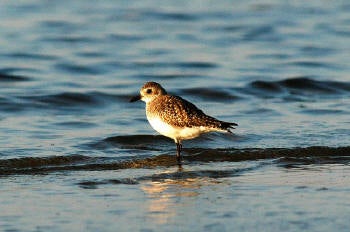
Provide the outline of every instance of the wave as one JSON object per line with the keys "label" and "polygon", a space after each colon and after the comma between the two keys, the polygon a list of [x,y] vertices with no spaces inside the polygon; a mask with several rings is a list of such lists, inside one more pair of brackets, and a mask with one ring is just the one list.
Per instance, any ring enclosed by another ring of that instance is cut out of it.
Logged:
{"label": "wave", "polygon": [[2,72],[0,72],[0,82],[14,82],[25,81],[29,81],[30,79],[29,77],[25,77],[25,76],[9,74]]}
{"label": "wave", "polygon": [[154,143],[154,141],[166,142],[173,141],[170,139],[161,135],[127,135],[123,136],[119,136],[109,137],[103,140],[103,142],[126,145],[133,145],[143,143]]}
{"label": "wave", "polygon": [[13,52],[15,53],[7,54],[8,57],[15,58],[23,59],[34,60],[41,60],[45,61],[50,60],[55,60],[58,58],[52,55],[51,55],[36,53],[17,52],[16,52]]}
{"label": "wave", "polygon": [[296,77],[294,78],[290,78],[279,81],[254,81],[249,84],[250,88],[263,91],[276,93],[287,92],[291,94],[301,94],[305,93],[320,94],[337,94],[347,92],[345,93],[350,93],[350,82],[325,81],[321,81],[315,80],[309,77]]}
{"label": "wave", "polygon": [[179,73],[163,74],[155,73],[153,74],[140,74],[133,76],[136,78],[140,78],[146,80],[158,80],[163,81],[166,79],[172,79],[189,78],[199,78],[203,76],[193,73],[188,74],[184,73]]}
{"label": "wave", "polygon": [[219,102],[226,101],[234,101],[239,99],[239,97],[230,93],[230,91],[222,88],[216,88],[210,87],[212,88],[190,88],[181,90],[182,93],[190,95],[199,97],[208,101],[221,101]]}
{"label": "wave", "polygon": [[79,108],[79,110],[88,110],[92,108],[97,108],[109,104],[114,104],[115,102],[119,102],[127,104],[131,96],[127,94],[113,94],[96,91],[92,91],[90,92],[61,92],[54,94],[37,94],[29,95],[7,96],[0,96],[0,102],[2,105],[1,111],[12,112],[16,112],[26,110],[41,110],[54,109]]}
{"label": "wave", "polygon": [[69,36],[65,35],[67,36],[52,36],[42,37],[40,40],[43,42],[63,43],[77,44],[80,43],[96,43],[100,40],[97,38],[85,36]]}
{"label": "wave", "polygon": [[[236,162],[265,160],[270,161],[276,165],[287,168],[303,165],[322,164],[343,164],[348,165],[350,162],[350,147],[330,147],[321,146],[317,147],[295,148],[275,148],[257,149],[253,148],[241,149],[210,149],[192,148],[184,149],[184,165],[205,163],[226,162]],[[141,168],[169,167],[177,165],[174,154],[162,154],[157,156],[145,157],[134,157],[127,159],[104,157],[94,157],[78,155],[43,157],[31,157],[11,159],[0,159],[0,175],[2,176],[26,174],[24,175],[44,174],[52,172],[71,171],[96,171]]]}
{"label": "wave", "polygon": [[116,185],[120,184],[131,185],[139,184],[139,182],[144,181],[150,181],[157,182],[168,181],[166,182],[180,180],[180,181],[198,178],[210,178],[214,179],[225,178],[242,175],[242,174],[251,170],[254,170],[263,166],[258,164],[259,165],[253,165],[249,167],[239,168],[237,167],[233,169],[225,170],[198,170],[194,171],[190,170],[182,169],[175,170],[171,172],[167,172],[159,173],[137,177],[129,178],[118,178],[99,180],[95,180],[81,181],[77,183],[81,188],[88,189],[96,189],[100,185],[106,185],[111,184]]}
{"label": "wave", "polygon": [[56,94],[44,95],[22,96],[21,99],[28,100],[33,103],[39,103],[54,107],[63,106],[78,106],[95,105],[99,105],[109,101],[113,102],[114,101],[122,101],[127,102],[130,97],[127,95],[118,95],[99,92],[94,91],[92,92],[81,93],[79,92],[64,92]]}
{"label": "wave", "polygon": [[[272,81],[256,80],[249,83],[243,87],[227,87],[214,86],[208,87],[180,88],[175,90],[176,93],[182,96],[188,96],[200,98],[206,101],[225,102],[231,102],[245,100],[247,95],[259,98],[281,98],[286,101],[293,101],[306,100],[309,98],[315,99],[315,97],[323,97],[338,96],[344,94],[350,94],[350,82],[345,82],[325,80],[321,81],[313,79],[312,77],[304,76],[288,78],[276,81]],[[183,77],[190,78],[196,76],[186,75],[182,76],[174,75],[145,75],[140,77],[148,80],[151,79],[178,78]],[[148,64],[151,65],[159,65],[157,64]],[[143,65],[147,65],[145,62]]]}
{"label": "wave", "polygon": [[65,62],[67,63],[59,63],[55,65],[55,69],[56,68],[61,71],[71,74],[73,73],[77,75],[98,75],[103,73],[105,71],[100,66],[94,65],[86,65],[71,63]]}
{"label": "wave", "polygon": [[207,62],[162,62],[149,62],[144,61],[142,62],[134,62],[133,65],[134,66],[138,68],[168,68],[175,67],[173,68],[193,69],[208,69],[217,68],[219,65],[217,63]]}
{"label": "wave", "polygon": [[160,150],[160,148],[168,147],[174,144],[174,142],[170,139],[164,136],[160,135],[128,135],[124,136],[120,136],[110,137],[103,140],[94,144],[93,147],[98,148],[104,148],[105,146],[109,146],[118,147],[122,149],[131,149],[154,150]]}
{"label": "wave", "polygon": [[145,10],[141,12],[142,17],[144,17],[148,19],[162,20],[166,20],[185,21],[194,21],[196,20],[198,16],[192,13],[191,14],[182,12],[169,12],[157,11],[151,10],[153,11]]}
{"label": "wave", "polygon": [[[162,135],[154,135],[140,134],[138,135],[126,135],[109,137],[105,139],[95,142],[82,145],[82,147],[86,147],[89,149],[95,149],[104,150],[110,148],[129,149],[149,151],[162,151],[160,152],[169,151],[174,151],[175,147],[175,144],[173,140]],[[239,135],[231,134],[212,133],[206,134],[192,140],[186,142],[186,148],[191,147],[197,146],[199,144],[213,145],[216,141],[216,137],[220,137],[221,141],[226,141],[230,142],[235,141],[241,141],[245,139],[245,138]]]}
{"label": "wave", "polygon": [[[240,88],[221,87],[201,88],[200,87],[179,89],[174,91],[180,95],[190,96],[204,99],[205,101],[230,102],[245,100],[247,95],[259,98],[281,98],[287,101],[292,101],[307,100],[308,98],[323,97],[337,96],[350,93],[350,82],[324,81],[320,81],[307,77],[297,77],[285,79],[278,81],[263,81],[259,80],[250,82],[247,86]],[[43,105],[50,107],[97,107],[106,104],[113,104],[116,102],[127,104],[133,92],[118,94],[114,94],[96,91],[88,92],[61,92],[54,94],[40,94],[13,96],[2,96],[1,102],[5,107],[3,109],[10,111],[19,111],[25,109],[38,108],[42,109]],[[0,72],[0,82],[11,82],[28,81],[32,79],[24,76],[8,74]]]}
{"label": "wave", "polygon": [[69,164],[74,164],[74,163],[83,161],[88,159],[90,158],[85,156],[79,155],[72,155],[70,156],[63,156],[41,157],[28,157],[20,158],[8,159],[4,159],[0,160],[0,168],[7,168],[11,169],[14,168],[30,168],[45,166],[53,166]]}

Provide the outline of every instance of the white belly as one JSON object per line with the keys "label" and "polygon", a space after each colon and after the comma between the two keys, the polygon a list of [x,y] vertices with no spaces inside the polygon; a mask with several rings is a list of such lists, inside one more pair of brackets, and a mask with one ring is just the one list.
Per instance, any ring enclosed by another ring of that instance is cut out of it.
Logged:
{"label": "white belly", "polygon": [[155,117],[156,118],[148,118],[148,120],[151,126],[157,131],[161,134],[167,137],[171,138],[175,140],[182,140],[191,139],[197,137],[202,133],[210,131],[208,128],[202,127],[183,127],[185,128],[178,127],[174,127],[164,122],[159,118]]}

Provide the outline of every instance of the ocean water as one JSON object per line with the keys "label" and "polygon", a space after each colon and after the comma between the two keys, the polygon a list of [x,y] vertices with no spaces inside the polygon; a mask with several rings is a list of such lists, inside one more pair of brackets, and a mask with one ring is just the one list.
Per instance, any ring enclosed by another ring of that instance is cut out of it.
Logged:
{"label": "ocean water", "polygon": [[[27,1],[2,1],[0,5],[0,231],[345,231],[349,231],[350,197],[350,4],[346,1],[191,1],[58,1],[31,0]],[[210,133],[193,140],[184,141],[184,166],[180,169],[176,164],[174,142],[152,130],[146,119],[143,102],[129,103],[129,98],[138,93],[140,87],[147,81],[157,81],[170,93],[191,101],[209,115],[239,124],[232,134]]]}

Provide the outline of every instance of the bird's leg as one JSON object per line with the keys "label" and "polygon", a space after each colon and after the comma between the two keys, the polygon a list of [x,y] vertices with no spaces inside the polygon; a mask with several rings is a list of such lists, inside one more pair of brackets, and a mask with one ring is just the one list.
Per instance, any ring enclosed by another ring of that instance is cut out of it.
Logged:
{"label": "bird's leg", "polygon": [[177,149],[176,160],[177,158],[178,165],[181,165],[182,158],[181,155],[182,145],[178,140],[176,143]]}

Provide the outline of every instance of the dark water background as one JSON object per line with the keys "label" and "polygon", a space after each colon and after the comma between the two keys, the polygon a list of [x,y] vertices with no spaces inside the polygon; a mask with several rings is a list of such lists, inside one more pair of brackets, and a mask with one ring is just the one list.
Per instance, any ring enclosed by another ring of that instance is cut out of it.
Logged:
{"label": "dark water background", "polygon": [[[346,1],[129,1],[32,1],[2,1],[0,5],[0,230],[7,231],[253,231],[348,231],[350,208],[350,65],[350,4]],[[175,146],[172,141],[159,135],[150,128],[145,116],[143,103],[128,104],[128,99],[137,92],[144,82],[153,80],[161,83],[170,93],[179,95],[193,102],[207,113],[223,120],[237,122],[239,126],[233,135],[212,133],[184,143],[185,166],[180,171],[175,164]]]}

